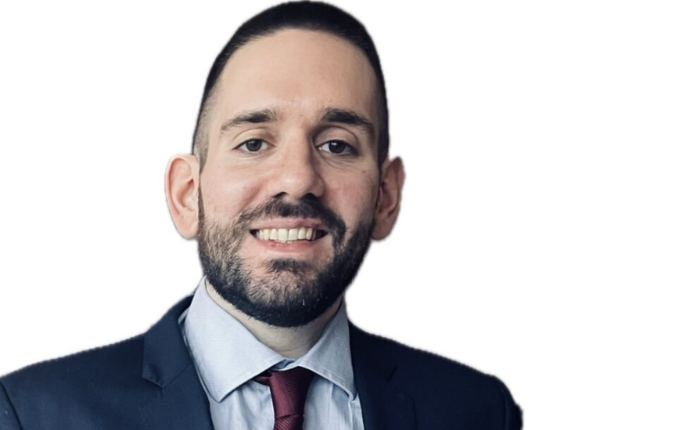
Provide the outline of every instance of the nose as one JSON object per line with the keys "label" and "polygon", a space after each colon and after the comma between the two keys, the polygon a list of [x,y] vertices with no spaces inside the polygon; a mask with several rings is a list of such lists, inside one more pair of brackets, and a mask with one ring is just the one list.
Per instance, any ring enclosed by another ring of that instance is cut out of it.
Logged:
{"label": "nose", "polygon": [[299,199],[310,194],[321,198],[326,188],[320,170],[319,161],[317,155],[317,149],[305,137],[299,136],[290,139],[282,145],[281,149],[278,153],[275,165],[270,173],[271,177],[271,183],[270,196],[281,196],[285,194],[295,200]]}

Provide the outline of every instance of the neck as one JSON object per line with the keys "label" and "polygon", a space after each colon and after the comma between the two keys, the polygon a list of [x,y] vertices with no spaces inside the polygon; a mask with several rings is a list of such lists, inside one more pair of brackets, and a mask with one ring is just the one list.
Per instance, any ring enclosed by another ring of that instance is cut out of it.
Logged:
{"label": "neck", "polygon": [[288,328],[273,326],[255,319],[242,312],[218,294],[214,288],[206,280],[206,289],[208,294],[217,304],[241,323],[262,343],[284,357],[296,360],[308,352],[321,336],[326,326],[338,310],[342,301],[342,296],[317,318],[304,326]]}

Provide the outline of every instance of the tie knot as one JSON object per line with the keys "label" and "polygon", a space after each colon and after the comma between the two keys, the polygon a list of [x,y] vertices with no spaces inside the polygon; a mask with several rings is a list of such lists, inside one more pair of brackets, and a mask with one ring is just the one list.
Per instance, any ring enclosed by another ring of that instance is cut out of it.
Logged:
{"label": "tie knot", "polygon": [[268,371],[253,379],[270,387],[271,394],[276,420],[293,415],[303,418],[306,396],[310,385],[315,375],[313,371],[300,367],[296,367],[286,371]]}

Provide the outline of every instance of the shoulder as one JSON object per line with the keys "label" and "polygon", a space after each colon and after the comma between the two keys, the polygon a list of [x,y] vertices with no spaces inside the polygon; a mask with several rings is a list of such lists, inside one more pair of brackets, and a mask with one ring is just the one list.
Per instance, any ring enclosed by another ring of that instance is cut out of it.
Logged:
{"label": "shoulder", "polygon": [[139,399],[136,393],[145,393],[148,383],[141,378],[143,355],[143,336],[142,335],[118,343],[35,364],[6,375],[0,378],[0,407],[6,414],[11,410],[24,425],[28,421],[39,423],[60,417],[75,416],[88,417],[90,410],[109,411]]}
{"label": "shoulder", "polygon": [[0,428],[11,430],[18,429],[20,421],[24,429],[56,428],[55,421],[60,420],[65,428],[138,428],[143,408],[160,395],[162,385],[177,378],[191,363],[178,323],[178,318],[191,302],[190,295],[177,303],[146,333],[120,342],[60,358],[39,363],[0,377]]}
{"label": "shoulder", "polygon": [[80,352],[63,357],[49,360],[31,365],[11,373],[0,378],[0,382],[8,389],[12,387],[20,387],[24,390],[30,390],[37,386],[49,387],[66,384],[79,385],[84,382],[112,379],[120,380],[137,370],[140,377],[140,369],[134,369],[135,365],[141,360],[143,348],[143,334],[136,337],[112,344]]}
{"label": "shoulder", "polygon": [[407,346],[391,339],[368,333],[352,325],[351,334],[351,342],[353,346],[353,353],[370,353],[379,362],[383,362],[395,367],[394,372],[411,372],[411,381],[406,383],[424,386],[449,387],[456,385],[455,389],[477,389],[498,392],[503,384],[494,377],[463,364],[427,351]]}
{"label": "shoulder", "polygon": [[[522,428],[522,413],[505,384],[495,376],[484,373],[471,367],[430,352],[410,347],[390,339],[368,333],[352,326],[353,353],[368,354],[374,357],[377,366],[385,366],[384,372],[388,373],[393,384],[415,400],[417,410],[423,409],[431,412],[443,410],[447,412],[468,417],[466,421],[473,421],[475,417],[495,417],[503,423],[495,428],[516,429]],[[355,351],[359,349],[367,352]]]}

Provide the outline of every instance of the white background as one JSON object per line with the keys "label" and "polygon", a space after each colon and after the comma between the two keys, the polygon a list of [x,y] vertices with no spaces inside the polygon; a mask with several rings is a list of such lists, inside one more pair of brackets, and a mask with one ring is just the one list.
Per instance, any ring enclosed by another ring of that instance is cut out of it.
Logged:
{"label": "white background", "polygon": [[[393,236],[373,247],[348,297],[350,316],[360,327],[463,362],[502,378],[524,409],[527,429],[700,428],[700,354],[698,346],[700,268],[700,15],[694,1],[519,1],[452,3],[433,1],[416,6],[342,0],[339,4],[363,21],[375,39],[384,66],[390,100],[392,153],[404,157],[407,175],[402,212]],[[92,2],[19,2],[0,9],[1,235],[0,245],[0,375],[37,361],[120,340],[145,331],[174,303],[193,290],[201,275],[195,244],[178,237],[166,209],[163,185],[164,168],[172,153],[188,152],[202,90],[210,64],[238,25],[272,2],[123,2],[97,6]]]}

